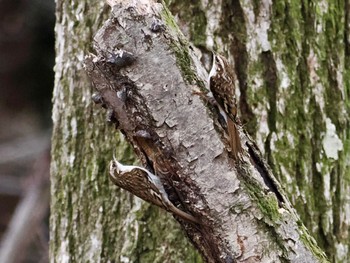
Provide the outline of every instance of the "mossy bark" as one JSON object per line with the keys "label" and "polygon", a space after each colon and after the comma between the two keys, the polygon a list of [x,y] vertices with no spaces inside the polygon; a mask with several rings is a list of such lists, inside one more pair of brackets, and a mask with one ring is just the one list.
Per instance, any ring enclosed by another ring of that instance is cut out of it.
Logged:
{"label": "mossy bark", "polygon": [[56,50],[55,85],[53,97],[53,124],[51,178],[50,256],[50,262],[201,262],[200,258],[185,238],[183,233],[172,217],[159,209],[131,196],[113,185],[108,178],[108,164],[114,154],[125,163],[134,163],[134,157],[131,150],[115,128],[106,124],[105,111],[93,105],[91,98],[93,89],[83,69],[83,57],[90,51],[93,36],[111,11],[102,1],[57,1],[56,22]]}
{"label": "mossy bark", "polygon": [[[190,3],[179,1],[168,1],[171,11],[178,15],[178,24],[191,41],[203,50],[215,49],[227,56],[235,66],[239,81],[239,89],[241,118],[246,128],[259,144],[279,180],[283,185],[306,226],[334,262],[349,262],[349,238],[349,161],[349,75],[349,23],[350,4],[346,1],[301,2],[285,1],[264,2],[226,1]],[[92,37],[106,17],[109,9],[104,8],[101,1],[85,2],[57,1],[56,43],[56,78],[54,91],[52,157],[51,237],[50,252],[52,262],[77,262],[115,260],[122,263],[124,258],[134,262],[199,262],[198,256],[192,251],[184,240],[177,241],[183,235],[169,216],[159,210],[129,196],[113,187],[107,177],[107,164],[115,151],[119,160],[134,161],[131,152],[113,128],[105,125],[104,112],[91,104],[92,88],[82,69],[82,59],[90,48]]]}
{"label": "mossy bark", "polygon": [[203,49],[214,49],[226,55],[235,66],[239,81],[238,94],[242,121],[245,127],[256,140],[277,177],[287,192],[304,223],[333,262],[349,262],[350,239],[349,234],[350,215],[349,204],[350,187],[349,150],[350,127],[349,122],[349,55],[349,18],[350,6],[349,1],[324,1],[320,2],[290,1],[224,1],[208,2],[168,1],[171,10],[178,15],[179,24],[190,39]]}
{"label": "mossy bark", "polygon": [[[238,126],[243,147],[238,160],[233,159],[226,147],[225,140],[221,141],[222,129],[216,121],[215,112],[194,93],[208,80],[197,58],[198,54],[188,43],[178,29],[171,15],[162,5],[152,1],[110,0],[113,11],[110,18],[98,32],[94,40],[94,48],[97,54],[90,54],[85,61],[86,69],[106,108],[113,112],[113,116],[122,132],[132,144],[142,163],[160,177],[163,182],[180,197],[182,207],[196,218],[199,225],[194,228],[180,220],[190,238],[208,262],[230,262],[235,259],[240,262],[245,262],[255,259],[264,262],[328,262],[322,251],[310,236],[276,180],[249,136]],[[125,62],[124,50],[135,58],[132,63],[122,64],[115,60],[111,61],[110,56],[116,49],[121,53],[119,60]],[[264,74],[270,76],[275,67],[265,69]],[[155,30],[154,24],[162,25],[159,30]],[[277,79],[269,78],[270,82],[275,85]],[[137,195],[136,187],[129,190]]]}

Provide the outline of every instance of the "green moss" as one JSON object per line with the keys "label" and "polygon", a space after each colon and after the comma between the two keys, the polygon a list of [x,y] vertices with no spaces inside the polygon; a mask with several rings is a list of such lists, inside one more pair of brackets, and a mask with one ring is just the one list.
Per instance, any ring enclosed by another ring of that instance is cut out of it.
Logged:
{"label": "green moss", "polygon": [[264,83],[266,91],[267,99],[269,103],[268,114],[268,125],[271,132],[276,131],[276,125],[277,105],[277,100],[278,86],[279,84],[277,76],[277,70],[276,66],[275,61],[271,52],[272,51],[267,51],[261,53],[260,59],[263,66],[263,73]]}
{"label": "green moss", "polygon": [[299,56],[294,56],[299,53],[300,46],[301,40],[303,36],[300,24],[305,20],[301,16],[302,12],[302,6],[299,1],[292,1],[288,2],[280,1],[274,1],[272,6],[273,10],[271,18],[271,27],[269,33],[269,38],[272,44],[272,52],[279,52],[285,50],[283,56],[285,64],[295,68],[296,62]]}
{"label": "green moss", "polygon": [[182,33],[175,21],[174,18],[168,8],[163,4],[163,8],[161,12],[161,16],[163,21],[165,21],[165,23],[170,29],[174,30],[176,34],[178,34],[182,35]]}
{"label": "green moss", "polygon": [[258,183],[251,179],[246,180],[245,178],[245,186],[248,190],[249,194],[258,205],[260,209],[260,210],[264,215],[267,218],[272,222],[276,222],[276,221],[280,220],[280,214],[278,210],[279,209],[277,197],[272,193],[266,193],[266,191],[259,186]]}
{"label": "green moss", "polygon": [[302,232],[300,236],[300,237],[301,240],[304,244],[319,261],[320,262],[325,263],[330,262],[327,258],[324,252],[318,246],[314,238],[310,235],[308,231],[305,227],[300,221],[299,224],[299,228]]}
{"label": "green moss", "polygon": [[[231,52],[236,55],[243,56],[247,55],[244,45],[246,44],[247,36],[246,17],[245,13],[242,8],[240,1],[223,0],[222,3],[222,13],[220,23],[221,27],[218,33],[223,39],[225,43],[230,43],[230,49],[238,51],[238,50],[242,51],[241,53]],[[240,62],[244,68],[247,64],[246,57],[244,57],[244,61],[235,59],[235,60]],[[232,40],[232,36],[234,37],[233,42]]]}
{"label": "green moss", "polygon": [[[276,222],[282,219],[278,210],[279,209],[278,202],[276,198],[273,194],[265,194],[263,189],[260,188],[256,183],[252,183],[252,180],[248,180],[245,184],[248,190],[250,195],[258,205],[260,209],[264,216],[271,221],[264,221],[267,223],[266,227],[269,228],[270,222]],[[304,225],[300,222],[298,222],[299,229],[302,231],[301,238],[302,241],[309,249],[317,259],[321,262],[329,262],[324,252],[318,247],[316,242],[308,232]],[[268,231],[274,231],[272,228]],[[277,244],[279,243],[277,239]],[[283,245],[281,248],[283,249]]]}
{"label": "green moss", "polygon": [[186,47],[176,45],[174,41],[172,44],[172,48],[175,53],[176,57],[177,64],[180,68],[183,76],[185,80],[188,83],[193,83],[195,82],[197,78],[192,69],[191,68],[191,60],[190,56]]}
{"label": "green moss", "polygon": [[342,5],[335,2],[329,1],[328,12],[323,15],[322,18],[324,25],[324,42],[322,48],[324,51],[324,59],[322,62],[322,69],[323,71],[321,75],[323,83],[325,87],[326,114],[336,126],[338,131],[341,125],[344,129],[346,124],[340,123],[339,112],[339,107],[334,107],[334,105],[342,105],[344,97],[340,88],[334,88],[347,83],[346,82],[340,83],[337,77],[337,71],[342,71],[341,66],[343,60],[344,62],[344,31],[343,12],[339,12],[343,7]]}
{"label": "green moss", "polygon": [[203,46],[201,47],[206,47],[206,30],[207,22],[206,15],[202,8],[202,4],[198,1],[190,1],[183,0],[175,2],[171,1],[166,1],[167,5],[171,11],[177,15],[180,21],[185,24],[185,27],[189,26],[189,36],[187,36],[194,45],[198,47]]}
{"label": "green moss", "polygon": [[169,36],[170,46],[174,53],[176,57],[176,62],[181,71],[181,73],[185,81],[190,84],[195,84],[199,87],[204,88],[205,86],[202,80],[200,80],[193,69],[191,57],[189,53],[189,43],[182,34],[175,22],[173,17],[169,11],[165,6],[161,14],[164,21],[166,21],[166,25],[168,26],[170,31],[171,37]]}
{"label": "green moss", "polygon": [[[183,244],[185,238],[180,228],[176,227],[176,221],[169,219],[171,215],[162,210],[151,205],[143,205],[143,210],[136,214],[139,214],[138,223],[139,221],[138,230],[139,234],[134,246],[137,250],[136,256],[138,255],[134,262],[152,262],[156,263],[165,262],[173,262],[174,255],[176,255],[177,262],[191,262],[198,263],[203,261],[197,251],[193,250],[192,247],[186,246],[183,247],[179,250],[172,249],[172,246],[167,246],[165,250],[162,246],[163,241],[167,240],[165,243],[179,243],[179,237],[181,237]],[[159,220],[163,220],[169,222],[168,224],[147,224],[148,221],[155,222]],[[164,233],[164,236],[159,236],[159,233]],[[173,231],[167,231],[170,227]]]}
{"label": "green moss", "polygon": [[205,46],[206,44],[206,38],[207,40],[206,32],[207,20],[205,14],[201,9],[197,7],[193,11],[193,18],[190,25],[190,30],[191,42],[196,46]]}

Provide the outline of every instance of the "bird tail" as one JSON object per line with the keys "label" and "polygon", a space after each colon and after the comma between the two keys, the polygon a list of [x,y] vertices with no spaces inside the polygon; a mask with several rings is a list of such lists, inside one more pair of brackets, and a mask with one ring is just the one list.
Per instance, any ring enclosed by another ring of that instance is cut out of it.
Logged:
{"label": "bird tail", "polygon": [[238,129],[237,124],[230,118],[228,118],[227,121],[227,126],[231,151],[235,160],[237,160],[238,156],[239,153],[242,152],[242,147]]}

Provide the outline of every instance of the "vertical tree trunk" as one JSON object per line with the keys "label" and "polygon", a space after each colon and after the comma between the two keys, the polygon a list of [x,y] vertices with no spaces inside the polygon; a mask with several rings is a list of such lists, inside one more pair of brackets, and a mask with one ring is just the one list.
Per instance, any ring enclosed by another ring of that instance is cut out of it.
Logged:
{"label": "vertical tree trunk", "polygon": [[202,48],[218,50],[229,57],[235,66],[239,81],[240,110],[244,126],[255,139],[263,152],[274,172],[285,189],[303,221],[333,262],[350,262],[350,242],[349,232],[350,218],[349,201],[349,139],[350,135],[349,114],[349,55],[350,31],[349,20],[350,4],[348,0],[335,2],[331,1],[316,2],[294,1],[219,1],[206,3],[203,1],[193,2],[179,1],[167,1],[173,13],[177,15],[179,25],[193,43]]}
{"label": "vertical tree trunk", "polygon": [[50,258],[52,262],[170,262],[200,262],[200,258],[185,238],[178,225],[169,215],[157,208],[137,199],[116,187],[109,181],[107,168],[114,152],[118,159],[131,163],[135,158],[125,142],[112,125],[106,126],[105,111],[93,105],[91,98],[93,90],[81,63],[91,47],[92,37],[110,13],[110,9],[101,1],[57,1],[56,20],[56,48],[55,85],[53,97],[53,124],[51,178]]}
{"label": "vertical tree trunk", "polygon": [[[203,1],[196,3],[168,0],[170,8],[177,16],[180,27],[196,46],[204,50],[215,49],[227,56],[235,66],[239,82],[240,110],[244,126],[255,139],[306,225],[333,262],[349,262],[349,257],[349,193],[349,145],[349,107],[347,102],[349,94],[349,1],[313,3],[278,1],[273,2],[219,1],[207,4]],[[82,69],[82,59],[90,48],[92,37],[110,12],[100,1],[72,3],[68,1],[57,1],[56,43],[56,77],[54,95],[53,119],[54,123],[52,151],[51,258],[52,262],[85,261],[104,261],[114,259],[118,262],[130,261],[135,262],[196,262],[198,255],[188,248],[187,242],[177,240],[183,235],[168,216],[156,209],[119,191],[108,181],[106,168],[113,152],[117,152],[118,158],[130,163],[132,159],[131,151],[113,129],[104,125],[103,111],[91,105],[91,86]],[[154,234],[156,229],[164,229],[161,234]]]}

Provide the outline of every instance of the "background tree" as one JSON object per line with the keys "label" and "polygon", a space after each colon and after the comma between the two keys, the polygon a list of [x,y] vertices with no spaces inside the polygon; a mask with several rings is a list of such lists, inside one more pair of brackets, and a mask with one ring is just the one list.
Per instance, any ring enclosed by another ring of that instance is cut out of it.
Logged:
{"label": "background tree", "polygon": [[112,158],[113,152],[121,160],[127,163],[133,162],[134,158],[121,135],[116,135],[115,127],[105,125],[105,111],[93,105],[91,98],[93,89],[83,69],[83,59],[92,47],[92,37],[110,14],[110,9],[102,1],[80,1],[76,3],[69,1],[58,1],[56,12],[56,47],[55,86],[53,98],[53,119],[54,123],[52,145],[51,184],[50,257],[53,262],[89,262],[106,261],[111,258],[121,262],[131,261],[136,262],[196,262],[200,258],[193,250],[174,220],[166,213],[120,190],[110,183],[108,176],[108,163]]}
{"label": "background tree", "polygon": [[[178,23],[194,44],[203,49],[216,49],[227,55],[235,66],[239,82],[241,116],[246,128],[258,143],[276,174],[285,187],[304,222],[313,233],[334,262],[347,262],[347,252],[346,185],[346,139],[348,135],[348,121],[346,117],[346,57],[347,15],[338,10],[348,10],[348,5],[334,6],[330,3],[321,7],[312,4],[268,3],[251,5],[247,3],[190,4],[181,1],[168,3],[173,12],[178,15]],[[53,192],[51,227],[52,231],[51,256],[58,261],[68,257],[77,259],[120,258],[127,257],[134,261],[178,261],[181,249],[171,244],[170,231],[166,231],[166,237],[139,235],[134,234],[145,232],[166,221],[158,218],[141,226],[140,222],[156,213],[146,203],[138,213],[139,200],[122,202],[125,197],[116,200],[115,188],[109,188],[105,169],[112,152],[109,146],[119,144],[120,140],[112,141],[113,128],[104,131],[101,124],[97,130],[90,125],[98,120],[100,124],[103,118],[94,116],[88,105],[91,89],[81,69],[84,45],[88,50],[92,36],[85,33],[90,29],[93,35],[97,30],[97,22],[92,29],[88,27],[97,15],[96,10],[86,9],[82,2],[72,10],[70,3],[60,2],[58,6],[56,33],[58,37],[57,52],[56,81],[53,118],[55,123],[53,144],[52,183]],[[184,260],[195,261],[190,251]],[[97,144],[102,139],[109,141],[108,145]],[[153,247],[149,247],[155,240],[162,241]],[[332,105],[339,105],[340,110],[334,111]],[[62,42],[62,35],[71,36]],[[130,227],[123,228],[123,222],[127,223]],[[127,152],[119,146],[120,153]],[[87,10],[94,13],[84,15]],[[158,248],[165,248],[166,254]],[[81,19],[71,24],[77,18]],[[181,245],[185,242],[175,242]],[[126,219],[119,219],[124,215]]]}

